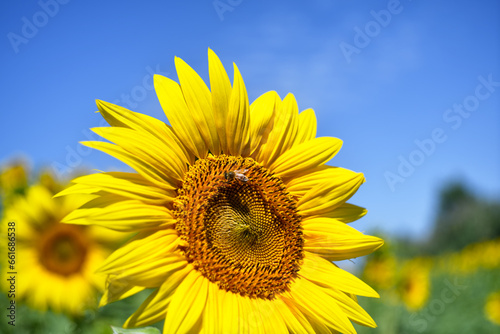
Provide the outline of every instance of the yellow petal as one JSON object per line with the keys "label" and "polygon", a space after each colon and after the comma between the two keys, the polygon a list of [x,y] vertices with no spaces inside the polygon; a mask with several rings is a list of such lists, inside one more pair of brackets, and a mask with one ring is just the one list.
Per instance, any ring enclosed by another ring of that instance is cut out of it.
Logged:
{"label": "yellow petal", "polygon": [[168,306],[172,300],[172,296],[166,296],[162,295],[158,289],[148,296],[135,312],[130,316],[124,324],[124,328],[137,327],[143,327],[164,320],[166,316]]}
{"label": "yellow petal", "polygon": [[286,324],[288,328],[291,333],[302,333],[315,334],[315,332],[311,325],[303,314],[297,308],[293,303],[289,302],[288,301],[288,305],[285,300],[280,297],[274,301],[276,309],[280,313]]}
{"label": "yellow petal", "polygon": [[208,150],[207,146],[203,138],[198,129],[184,98],[180,85],[168,78],[155,74],[154,79],[155,90],[161,105],[175,133],[192,153],[199,158],[205,158],[207,154]]}
{"label": "yellow petal", "polygon": [[368,297],[379,297],[378,293],[365,283],[353,275],[339,268],[329,261],[324,259],[309,252],[305,252],[305,258],[299,274],[310,281],[325,287],[334,288],[338,289],[342,291]]}
{"label": "yellow petal", "polygon": [[252,155],[259,152],[261,145],[265,144],[272,129],[275,110],[277,107],[280,99],[278,95],[275,91],[270,91],[258,97],[250,106],[250,150]]}
{"label": "yellow petal", "polygon": [[71,212],[61,221],[65,223],[86,225],[93,224],[98,225],[119,231],[128,232],[151,228],[172,227],[175,221],[169,210],[163,207],[154,205],[148,205],[139,201],[133,200],[127,200],[116,202],[112,200],[110,205],[108,199],[100,197],[85,204],[79,209]]}
{"label": "yellow petal", "polygon": [[328,161],[339,151],[342,144],[342,141],[336,138],[328,137],[319,137],[293,147],[280,156],[270,167],[270,168],[274,173],[283,178],[291,178],[295,175],[305,171],[322,165]]}
{"label": "yellow petal", "polygon": [[160,166],[151,163],[151,161],[146,161],[137,157],[129,152],[118,146],[107,142],[91,141],[93,142],[81,142],[81,144],[101,151],[110,155],[122,161],[134,169],[145,178],[149,181],[161,187],[168,187],[166,188],[178,187],[178,181],[170,175],[166,174],[164,169]]}
{"label": "yellow petal", "polygon": [[330,212],[346,202],[350,198],[351,198],[360,186],[365,181],[363,174],[359,173],[346,173],[338,177],[316,185],[301,198],[297,204],[299,212],[304,216],[310,216],[321,215]]}
{"label": "yellow petal", "polygon": [[344,313],[350,320],[355,322],[361,325],[374,328],[377,327],[375,322],[363,308],[359,304],[344,293],[334,288],[330,288],[325,290],[326,293],[338,301],[338,305]]}
{"label": "yellow petal", "polygon": [[100,300],[99,307],[101,307],[113,302],[124,299],[146,289],[145,287],[141,287],[132,285],[122,281],[117,282],[112,279],[111,280],[107,280],[103,295]]}
{"label": "yellow petal", "polygon": [[212,108],[218,135],[220,140],[221,148],[224,153],[228,153],[229,151],[226,136],[226,125],[229,108],[229,103],[232,91],[230,80],[220,60],[214,52],[210,49],[208,49],[210,83],[212,99]]}
{"label": "yellow petal", "polygon": [[257,157],[258,161],[260,161],[267,167],[272,166],[274,162],[293,146],[297,134],[298,126],[298,108],[297,103],[293,94],[288,94],[281,103],[279,100],[277,106],[273,119],[273,126],[268,138],[267,142],[262,148],[260,153]]}
{"label": "yellow petal", "polygon": [[329,327],[344,333],[355,333],[354,329],[347,317],[337,304],[335,300],[324,291],[325,289],[318,286],[308,281],[308,280],[301,279],[296,281],[290,292],[296,305],[311,318],[315,318]]}
{"label": "yellow petal", "polygon": [[144,134],[155,137],[158,140],[162,142],[175,152],[177,156],[181,157],[183,161],[194,162],[194,156],[191,152],[189,154],[184,145],[174,133],[171,127],[159,120],[150,116],[143,114],[134,112],[122,107],[103,101],[97,100],[96,103],[101,114],[110,125],[117,127],[124,127],[143,132]]}
{"label": "yellow petal", "polygon": [[224,312],[221,319],[222,321],[222,333],[237,333],[239,329],[240,315],[241,315],[239,307],[237,298],[241,296],[236,295],[231,292],[225,292],[221,294],[222,303],[221,304],[222,306],[221,311]]}
{"label": "yellow petal", "polygon": [[102,264],[99,271],[103,273],[120,273],[125,270],[139,266],[144,262],[171,256],[178,245],[178,237],[176,231],[172,229],[165,229],[154,232],[146,232],[138,234],[126,244],[114,251]]}
{"label": "yellow petal", "polygon": [[221,333],[221,322],[222,318],[226,316],[226,312],[220,313],[220,305],[222,301],[220,297],[221,293],[218,287],[215,283],[209,282],[207,304],[204,310],[203,321],[203,333]]}
{"label": "yellow petal", "polygon": [[307,109],[303,111],[298,115],[298,128],[297,135],[295,139],[294,146],[313,139],[316,135],[317,125],[316,117],[313,109]]}
{"label": "yellow petal", "polygon": [[212,98],[209,90],[199,75],[186,63],[181,59],[176,56],[175,61],[176,68],[181,87],[187,106],[190,111],[194,121],[210,152],[215,155],[219,155],[221,150],[220,147],[217,129],[212,111]]}
{"label": "yellow petal", "polygon": [[137,199],[150,204],[164,205],[164,204],[172,201],[177,196],[173,190],[169,190],[155,186],[138,174],[133,173],[115,172],[108,172],[106,173],[99,173],[82,176],[71,181],[74,183],[84,185],[102,190],[132,199]]}
{"label": "yellow petal", "polygon": [[345,260],[369,254],[379,248],[383,245],[383,240],[373,236],[365,235],[346,224],[331,218],[318,217],[318,218],[307,219],[303,221],[304,235],[305,239],[304,250],[317,254],[332,261]]}
{"label": "yellow petal", "polygon": [[159,321],[165,319],[168,308],[173,298],[173,296],[179,286],[184,280],[188,274],[194,270],[192,266],[189,265],[180,270],[171,273],[157,291],[147,298],[135,313],[128,318],[124,325],[126,327],[142,327]]}
{"label": "yellow petal", "polygon": [[226,141],[229,147],[229,154],[237,156],[248,156],[250,152],[249,143],[249,128],[250,118],[248,97],[244,82],[236,64],[234,64],[234,87],[230,99],[229,107],[226,124]]}
{"label": "yellow petal", "polygon": [[208,287],[209,281],[196,270],[192,270],[178,286],[174,294],[171,302],[168,308],[167,315],[164,326],[165,332],[176,333],[186,333],[199,332],[195,327],[201,324],[200,318],[206,305],[208,294]]}
{"label": "yellow petal", "polygon": [[287,189],[291,194],[300,198],[304,196],[306,193],[319,184],[330,182],[334,180],[338,183],[341,180],[348,180],[354,177],[357,173],[343,168],[325,165],[322,165],[307,171],[301,175],[295,176],[294,178],[287,180]]}
{"label": "yellow petal", "polygon": [[[253,311],[250,315],[249,322],[249,333],[255,332],[255,329],[258,328],[264,333],[287,333],[287,327],[285,322],[281,315],[277,310],[275,306],[275,300],[271,300],[273,301],[259,299],[253,299],[249,300],[253,303]],[[252,317],[252,314],[255,314],[255,317]]]}
{"label": "yellow petal", "polygon": [[150,164],[155,166],[166,175],[172,175],[173,180],[182,180],[186,171],[186,161],[182,161],[176,154],[176,152],[172,150],[162,142],[154,139],[155,137],[145,135],[143,132],[125,128],[111,127],[93,128],[92,131],[104,138],[111,141],[138,158]]}
{"label": "yellow petal", "polygon": [[345,223],[349,223],[357,220],[366,215],[367,211],[366,209],[349,203],[345,203],[330,211],[326,211],[321,215],[323,216],[336,219]]}

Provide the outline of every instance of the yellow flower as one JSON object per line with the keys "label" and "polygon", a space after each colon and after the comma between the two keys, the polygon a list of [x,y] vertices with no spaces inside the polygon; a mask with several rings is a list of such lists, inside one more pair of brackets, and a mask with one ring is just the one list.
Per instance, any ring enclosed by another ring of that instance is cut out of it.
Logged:
{"label": "yellow flower", "polygon": [[396,260],[394,256],[388,254],[384,256],[375,256],[368,259],[365,265],[363,272],[362,278],[364,279],[376,288],[381,289],[388,289],[393,287],[395,281],[396,265]]}
{"label": "yellow flower", "polygon": [[[14,254],[10,263],[3,259],[3,277],[11,277],[7,272],[14,272],[16,287],[16,300],[24,301],[32,307],[43,311],[50,308],[57,312],[64,312],[76,315],[88,308],[96,306],[96,293],[98,288],[104,288],[104,277],[98,278],[94,273],[111,251],[104,246],[115,238],[104,228],[80,226],[60,223],[61,219],[70,212],[86,201],[80,196],[70,196],[63,198],[52,198],[53,193],[41,185],[35,185],[27,189],[26,196],[17,196],[6,209],[2,223],[2,242],[11,242],[1,247],[11,250]],[[3,290],[9,291],[10,282],[2,279]]]}
{"label": "yellow flower", "polygon": [[22,194],[27,186],[27,164],[22,160],[17,160],[8,164],[0,169],[0,196],[4,205],[8,205],[15,196],[19,194]]}
{"label": "yellow flower", "polygon": [[430,294],[430,277],[431,263],[429,258],[414,258],[403,264],[400,274],[401,275],[398,282],[398,289],[401,299],[409,310],[416,311],[422,308],[426,303]]}
{"label": "yellow flower", "polygon": [[485,312],[488,319],[492,322],[498,325],[500,325],[500,291],[492,293],[488,296],[485,306]]}
{"label": "yellow flower", "polygon": [[121,299],[146,288],[155,288],[154,292],[125,323],[126,327],[143,326],[165,319],[165,333],[218,333],[257,332],[276,333],[355,332],[351,321],[375,328],[375,323],[357,303],[355,295],[378,297],[377,293],[362,281],[330,262],[369,254],[384,244],[381,239],[360,233],[346,224],[364,215],[365,209],[346,203],[364,181],[363,174],[325,165],[341,148],[341,140],[329,137],[316,138],[316,118],[311,108],[300,113],[295,99],[291,93],[281,100],[275,92],[268,92],[249,105],[246,89],[238,68],[234,66],[233,87],[217,55],[209,49],[209,69],[211,92],[195,71],[178,57],[175,62],[180,84],[158,74],[154,79],[157,94],[171,126],[153,118],[101,101],[97,102],[100,113],[112,127],[92,129],[98,134],[115,144],[89,141],[84,144],[110,154],[131,166],[139,173],[108,172],[79,177],[63,194],[81,193],[96,194],[97,198],[67,216],[65,222],[79,224],[95,224],[121,231],[138,231],[137,236],[110,256],[100,270],[108,275],[107,289],[100,305]]}

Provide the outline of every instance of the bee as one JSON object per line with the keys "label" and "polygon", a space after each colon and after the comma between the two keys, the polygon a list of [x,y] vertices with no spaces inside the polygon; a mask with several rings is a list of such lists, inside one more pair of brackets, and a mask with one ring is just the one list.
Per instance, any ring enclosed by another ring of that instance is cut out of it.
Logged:
{"label": "bee", "polygon": [[224,174],[225,179],[229,181],[236,179],[243,182],[247,182],[249,180],[247,176],[243,174],[245,173],[249,170],[247,169],[241,169],[239,170],[229,171],[225,171]]}

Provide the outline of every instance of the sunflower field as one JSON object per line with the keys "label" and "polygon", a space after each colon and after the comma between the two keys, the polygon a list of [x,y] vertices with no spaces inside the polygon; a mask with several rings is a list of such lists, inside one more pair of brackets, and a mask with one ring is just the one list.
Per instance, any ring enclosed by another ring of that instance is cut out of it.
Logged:
{"label": "sunflower field", "polygon": [[153,76],[154,88],[168,122],[97,99],[97,109],[107,125],[90,129],[104,139],[81,142],[85,146],[105,153],[129,166],[130,171],[75,171],[71,180],[58,180],[49,169],[34,171],[21,159],[8,162],[0,168],[1,211],[1,301],[4,314],[1,333],[295,333],[494,333],[500,324],[500,204],[479,198],[459,181],[442,188],[432,231],[423,238],[405,238],[376,231],[360,232],[358,222],[368,211],[351,200],[365,180],[364,174],[328,164],[340,151],[343,141],[331,136],[317,136],[318,121],[312,108],[300,111],[295,96],[290,93],[283,98],[271,90],[251,102],[239,69],[235,64],[232,81],[218,56],[208,48],[209,89],[200,75],[179,57],[174,58],[179,83],[162,75]]}
{"label": "sunflower field", "polygon": [[[349,269],[378,292],[381,298],[358,297],[359,304],[375,319],[378,327],[368,328],[354,324],[357,333],[495,333],[500,327],[500,238],[485,238],[480,231],[469,237],[484,240],[458,240],[449,229],[445,234],[439,225],[458,213],[453,210],[462,211],[460,224],[468,225],[465,212],[475,212],[474,217],[483,214],[484,220],[474,222],[484,229],[495,228],[498,221],[498,205],[467,197],[472,195],[459,185],[455,184],[444,190],[441,197],[442,209],[438,216],[434,232],[428,239],[419,242],[383,236],[385,245],[362,261],[348,262]],[[16,217],[15,221],[30,222],[27,226],[17,225],[18,230],[31,237],[27,245],[35,245],[39,237],[42,244],[52,235],[64,235],[57,245],[59,256],[42,253],[53,262],[38,265],[28,249],[18,248],[18,270],[28,274],[19,277],[28,291],[16,290],[20,297],[16,302],[15,330],[5,322],[0,323],[1,333],[129,333],[132,329],[122,328],[128,317],[147,299],[152,289],[147,289],[129,297],[101,307],[113,291],[105,291],[105,283],[91,273],[97,269],[93,263],[88,263],[89,269],[77,279],[68,279],[69,275],[78,265],[67,260],[81,261],[90,255],[85,252],[95,252],[89,261],[99,263],[115,248],[130,238],[130,234],[114,232],[104,229],[96,231],[73,231],[74,225],[52,226],[52,234],[43,236],[42,222],[29,219],[47,217],[52,222],[60,218],[79,201],[73,198],[72,204],[51,203],[62,199],[50,196],[64,188],[48,171],[30,172],[24,161],[16,161],[2,167],[2,182],[3,216]],[[161,320],[148,327],[142,327],[138,333],[161,333],[165,320]],[[4,279],[0,298],[2,305],[9,305],[10,282]],[[8,263],[3,263],[3,273],[7,271]],[[473,201],[475,210],[467,208]]]}

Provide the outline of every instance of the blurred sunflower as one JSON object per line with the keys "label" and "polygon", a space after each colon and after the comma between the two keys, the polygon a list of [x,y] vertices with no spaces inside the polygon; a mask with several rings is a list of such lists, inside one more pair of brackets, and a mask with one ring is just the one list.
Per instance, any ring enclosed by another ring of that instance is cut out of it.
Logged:
{"label": "blurred sunflower", "polygon": [[430,280],[431,260],[428,258],[413,258],[404,263],[401,270],[397,285],[399,294],[402,300],[408,309],[412,311],[416,311],[422,308],[426,303],[429,297],[431,284]]}
{"label": "blurred sunflower", "polygon": [[492,293],[488,296],[485,306],[485,309],[486,317],[492,322],[498,325],[500,325],[500,291]]}
{"label": "blurred sunflower", "polygon": [[11,202],[14,197],[20,194],[23,194],[27,186],[28,181],[27,172],[27,163],[22,160],[17,160],[11,162],[0,168],[0,196],[2,200],[2,204],[6,206]]}
{"label": "blurred sunflower", "polygon": [[325,165],[341,148],[341,140],[329,137],[316,138],[316,118],[311,108],[300,113],[295,99],[290,93],[282,101],[275,92],[268,92],[249,105],[246,89],[238,68],[234,66],[233,87],[218,57],[209,49],[210,91],[195,71],[178,57],[175,62],[180,84],[158,74],[154,79],[155,89],[171,126],[153,118],[98,100],[98,110],[112,127],[92,130],[113,143],[88,141],[83,144],[114,156],[134,168],[139,173],[107,172],[79,177],[62,195],[77,193],[95,194],[99,196],[67,216],[65,222],[79,224],[95,224],[121,231],[138,231],[137,236],[110,256],[100,270],[108,275],[107,288],[100,305],[124,298],[146,288],[157,288],[126,322],[125,327],[143,326],[165,319],[165,333],[236,333],[257,332],[276,333],[355,332],[351,321],[375,328],[374,320],[357,304],[355,295],[379,297],[375,291],[356,277],[334,265],[331,261],[349,259],[371,253],[384,243],[381,239],[361,233],[345,224],[364,216],[365,209],[346,203],[364,181],[363,174]]}
{"label": "blurred sunflower", "polygon": [[[396,271],[396,258],[391,254],[384,252],[378,252],[373,254],[367,261],[364,267],[363,271],[362,278],[377,289],[389,289],[393,287],[395,283]],[[385,245],[383,249],[388,249]],[[380,254],[384,254],[380,256]]]}
{"label": "blurred sunflower", "polygon": [[[15,198],[5,211],[2,225],[4,236],[10,221],[15,224],[16,241],[15,245],[16,261],[13,268],[3,265],[3,272],[14,271],[18,273],[16,299],[27,302],[31,307],[44,311],[49,308],[57,312],[63,312],[75,315],[82,313],[86,308],[96,306],[96,292],[104,287],[104,277],[99,278],[95,273],[96,269],[111,252],[107,246],[116,241],[117,233],[102,228],[81,226],[59,223],[63,217],[86,201],[82,196],[70,196],[63,198],[53,198],[53,193],[43,186],[39,184],[27,188],[26,195]],[[7,288],[8,281],[2,280],[3,288]]]}

